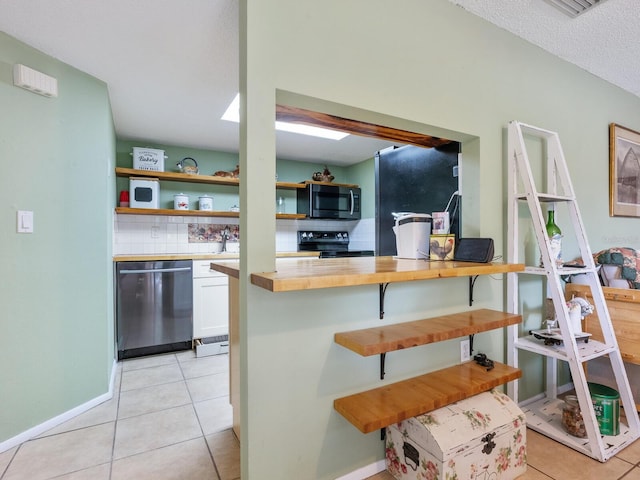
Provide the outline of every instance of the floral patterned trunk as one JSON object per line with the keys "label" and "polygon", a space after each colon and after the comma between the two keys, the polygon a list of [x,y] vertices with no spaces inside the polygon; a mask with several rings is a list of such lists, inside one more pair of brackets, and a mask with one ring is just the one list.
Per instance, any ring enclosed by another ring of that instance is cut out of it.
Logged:
{"label": "floral patterned trunk", "polygon": [[526,472],[526,426],[524,414],[510,398],[497,390],[492,390],[399,423],[386,428],[386,463],[388,472],[399,480],[508,480],[517,478]]}

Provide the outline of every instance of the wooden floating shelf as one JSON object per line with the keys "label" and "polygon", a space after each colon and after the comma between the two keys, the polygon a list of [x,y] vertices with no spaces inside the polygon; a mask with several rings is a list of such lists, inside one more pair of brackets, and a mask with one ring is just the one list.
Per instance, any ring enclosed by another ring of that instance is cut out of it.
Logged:
{"label": "wooden floating shelf", "polygon": [[305,184],[301,183],[285,182],[276,182],[276,189],[293,189],[291,190],[303,189],[305,188]]}
{"label": "wooden floating shelf", "polygon": [[189,210],[162,209],[140,208],[116,207],[115,211],[119,214],[153,215],[176,216],[189,216],[212,217],[239,217],[239,212],[221,211],[211,211]]}
{"label": "wooden floating shelf", "polygon": [[117,176],[122,177],[138,177],[157,178],[164,181],[173,181],[193,183],[212,184],[235,186],[239,186],[239,179],[227,177],[220,177],[209,175],[195,175],[176,172],[162,172],[139,170],[130,168],[116,167],[115,171]]}
{"label": "wooden floating shelf", "polygon": [[468,362],[406,380],[334,400],[334,409],[338,412],[363,433],[369,433],[418,415],[423,414],[483,392],[521,377],[522,373],[519,369],[495,362],[492,371],[473,362]]}
{"label": "wooden floating shelf", "polygon": [[[172,216],[185,216],[208,217],[224,217],[239,218],[239,212],[223,211],[212,211],[190,210],[160,209],[135,208],[121,207],[116,207],[115,209],[116,213],[121,214],[151,215]],[[303,214],[276,214],[276,219],[303,219],[308,218]]]}
{"label": "wooden floating shelf", "polygon": [[[160,172],[132,169],[133,168],[116,167],[115,172],[118,177],[136,177],[157,178],[163,181],[171,181],[206,184],[234,186],[239,186],[239,178],[234,178],[209,175],[195,175],[176,172]],[[289,189],[294,190],[306,188],[306,183],[282,182],[276,182],[276,189]],[[312,182],[315,183],[322,183],[320,182]]]}
{"label": "wooden floating shelf", "polygon": [[300,220],[305,219],[308,217],[304,214],[288,214],[284,213],[286,214],[276,214],[276,219],[283,219]]}
{"label": "wooden floating shelf", "polygon": [[333,186],[337,186],[349,188],[357,188],[360,186],[357,184],[348,184],[329,182],[325,182],[309,180],[300,183],[298,187],[299,188],[304,188],[306,185],[311,184],[326,185]]}
{"label": "wooden floating shelf", "polygon": [[520,315],[485,309],[471,311],[440,316],[432,318],[352,331],[336,333],[334,337],[335,342],[363,356],[374,355],[451,339],[509,326],[521,323],[522,319]]}

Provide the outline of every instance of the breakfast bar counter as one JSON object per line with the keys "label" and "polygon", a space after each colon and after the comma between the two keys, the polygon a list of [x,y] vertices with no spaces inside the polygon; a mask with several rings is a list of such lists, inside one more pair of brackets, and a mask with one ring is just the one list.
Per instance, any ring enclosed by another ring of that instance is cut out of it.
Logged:
{"label": "breakfast bar counter", "polygon": [[[409,282],[421,280],[468,277],[470,288],[470,304],[472,300],[473,278],[479,275],[500,274],[525,270],[523,264],[457,262],[453,261],[430,261],[383,256],[379,257],[313,258],[276,258],[275,271],[250,273],[250,283],[271,292],[292,292],[327,288],[378,284],[380,292],[380,319],[384,314],[384,296],[385,284],[396,282]],[[399,419],[429,408],[422,403],[399,401],[390,402],[387,394],[383,392],[384,401],[380,401],[379,390],[375,389],[368,392],[336,399],[334,408],[364,433],[383,427]],[[411,331],[409,337],[401,339],[402,349],[466,335],[470,335],[522,321],[520,317],[484,309],[445,319],[450,332],[435,331],[440,323],[435,319],[419,321],[418,332]],[[220,260],[211,262],[210,269],[229,275],[230,398],[233,411],[233,429],[240,438],[240,343],[239,294],[240,264],[238,260]],[[520,374],[518,369],[496,363],[496,378],[491,378],[481,366],[464,364],[446,370],[446,376],[462,375],[464,388],[452,388],[446,399],[438,398],[435,403],[449,403],[451,398],[460,399],[517,378]],[[444,373],[435,372],[416,378],[410,382],[439,382],[436,377]],[[401,329],[406,337],[407,324],[398,324],[383,335],[397,335],[396,329]],[[360,418],[357,412],[370,411],[376,412],[372,418]],[[341,339],[346,333],[336,333],[335,343],[346,345]],[[478,370],[478,378],[472,381],[468,370]],[[384,369],[384,355],[387,350],[381,351],[381,376]],[[351,350],[358,351],[358,346],[353,348],[353,342],[347,342]],[[478,387],[468,388],[479,382]],[[404,392],[404,387],[398,391]]]}
{"label": "breakfast bar counter", "polygon": [[[317,259],[301,258],[284,258],[276,260],[276,272],[251,273],[251,283],[272,292],[280,292],[337,287],[412,281],[516,272],[524,269],[523,264],[457,262],[453,261],[433,261],[397,258],[392,256],[380,256],[376,257],[356,257]],[[239,262],[211,262],[211,268],[235,278],[239,278]]]}

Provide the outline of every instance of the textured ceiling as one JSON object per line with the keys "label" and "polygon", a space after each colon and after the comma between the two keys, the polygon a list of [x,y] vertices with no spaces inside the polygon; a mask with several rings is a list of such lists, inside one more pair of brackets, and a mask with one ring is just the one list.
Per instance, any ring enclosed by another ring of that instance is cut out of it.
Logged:
{"label": "textured ceiling", "polygon": [[[238,150],[238,124],[221,121],[220,117],[238,90],[238,0],[232,0],[60,0],[0,0],[0,30],[107,83],[109,89],[117,135],[124,139],[145,140],[149,143],[188,146],[234,152]],[[640,97],[640,46],[637,32],[640,25],[640,8],[638,0],[607,0],[577,18],[570,18],[542,0],[448,0],[453,3]],[[351,136],[337,143],[289,133],[277,133],[278,157],[347,165],[365,159],[390,143]]]}
{"label": "textured ceiling", "polygon": [[614,0],[602,1],[578,17],[573,18],[568,16],[555,7],[542,0],[448,0],[453,3],[478,16],[542,48],[547,51],[584,69],[595,75],[640,97],[640,2],[636,0]]}
{"label": "textured ceiling", "polygon": [[231,0],[189,0],[185,2],[168,0],[0,0],[0,30],[54,57],[106,82],[108,86],[117,134],[121,138],[142,139],[169,144],[209,148],[215,144],[225,151],[237,151],[238,129],[236,124],[218,120],[237,92],[238,78],[238,2]]}

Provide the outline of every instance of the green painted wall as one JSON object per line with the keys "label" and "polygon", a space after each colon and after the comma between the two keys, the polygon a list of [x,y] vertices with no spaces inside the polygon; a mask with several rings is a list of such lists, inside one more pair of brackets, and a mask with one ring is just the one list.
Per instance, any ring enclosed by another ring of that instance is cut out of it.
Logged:
{"label": "green painted wall", "polygon": [[[274,231],[273,206],[260,200],[273,195],[273,187],[259,180],[275,173],[275,133],[262,119],[273,118],[275,102],[307,107],[336,115],[460,140],[463,158],[462,177],[466,235],[490,236],[496,240],[496,254],[506,254],[506,182],[505,173],[506,123],[514,119],[560,132],[593,250],[607,246],[616,238],[636,238],[637,220],[608,217],[608,123],[613,121],[637,130],[640,126],[640,99],[621,90],[468,13],[445,0],[408,0],[400,3],[377,0],[302,2],[291,0],[241,0],[241,82],[242,110],[240,161],[246,175],[242,192],[244,209],[241,228],[262,233],[244,244],[241,254],[240,297],[242,392],[242,466],[244,479],[260,479],[266,471],[275,478],[333,479],[384,458],[384,450],[377,431],[364,436],[333,410],[333,399],[459,362],[458,341],[416,348],[387,355],[387,377],[381,382],[378,378],[378,358],[363,358],[333,343],[334,332],[410,320],[466,309],[466,279],[394,284],[387,289],[384,320],[377,319],[378,287],[369,286],[274,294],[251,285],[248,278],[251,272],[274,269],[273,247],[269,239]],[[503,309],[505,282],[500,278],[480,278],[476,284],[474,307]],[[505,341],[501,331],[476,336],[476,347],[498,361],[504,358]],[[535,358],[525,364],[524,390],[536,393],[542,386],[542,362]],[[531,288],[523,302],[540,302],[541,288]],[[525,318],[525,328],[539,325],[539,317]]]}
{"label": "green painted wall", "polygon": [[[0,32],[0,156],[2,167],[0,178],[0,270],[3,279],[0,291],[0,393],[0,443],[107,392],[114,357],[111,244],[115,182],[113,172],[115,160],[115,139],[107,88],[104,83],[47,56]],[[59,97],[50,99],[13,86],[12,68],[15,63],[21,63],[58,79]],[[34,211],[35,230],[33,234],[16,234],[16,210]]]}
{"label": "green painted wall", "polygon": [[375,161],[373,157],[364,161],[348,167],[347,179],[347,183],[353,183],[359,185],[361,189],[361,209],[362,207],[361,215],[362,219],[371,218],[375,218]]}

